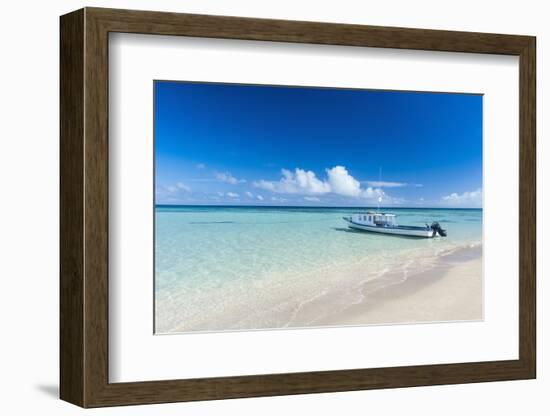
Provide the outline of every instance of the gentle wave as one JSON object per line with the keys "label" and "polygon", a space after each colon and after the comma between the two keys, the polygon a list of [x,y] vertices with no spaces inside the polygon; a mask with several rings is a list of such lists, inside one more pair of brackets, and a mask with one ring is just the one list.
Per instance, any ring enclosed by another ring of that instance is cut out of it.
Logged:
{"label": "gentle wave", "polygon": [[[204,208],[197,211],[185,209],[168,214],[158,209],[156,214],[155,303],[156,333],[277,328],[313,325],[324,316],[333,314],[359,302],[364,302],[370,290],[396,284],[423,270],[427,270],[437,262],[471,246],[481,245],[481,211],[444,211],[449,237],[423,240],[398,238],[359,232],[350,232],[341,218],[340,209],[321,209],[311,210],[279,209],[275,210],[224,208]],[[396,210],[403,223],[430,222],[433,210]]]}

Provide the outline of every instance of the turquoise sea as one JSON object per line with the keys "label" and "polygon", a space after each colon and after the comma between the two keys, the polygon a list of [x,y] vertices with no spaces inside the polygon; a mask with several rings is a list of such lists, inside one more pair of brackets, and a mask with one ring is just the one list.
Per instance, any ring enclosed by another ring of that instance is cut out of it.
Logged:
{"label": "turquoise sea", "polygon": [[348,208],[190,206],[156,206],[155,212],[155,333],[276,328],[314,325],[316,320],[362,300],[361,288],[365,283],[381,279],[391,273],[405,280],[412,271],[430,267],[440,255],[465,246],[480,245],[482,241],[482,209],[433,209],[391,208],[379,210],[396,213],[399,225],[420,225],[437,220],[448,233],[446,238],[418,239],[359,232],[348,229],[342,217],[367,209]]}

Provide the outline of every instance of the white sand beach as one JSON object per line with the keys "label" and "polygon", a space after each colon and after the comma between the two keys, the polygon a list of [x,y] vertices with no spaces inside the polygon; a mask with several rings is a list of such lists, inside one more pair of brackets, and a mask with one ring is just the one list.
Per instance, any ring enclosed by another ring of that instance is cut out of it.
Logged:
{"label": "white sand beach", "polygon": [[313,325],[358,325],[426,322],[483,320],[483,303],[482,298],[483,288],[481,246],[471,248],[464,249],[444,257],[431,270],[412,275],[402,282],[365,294],[365,298],[361,303],[353,305],[339,313],[318,321]]}

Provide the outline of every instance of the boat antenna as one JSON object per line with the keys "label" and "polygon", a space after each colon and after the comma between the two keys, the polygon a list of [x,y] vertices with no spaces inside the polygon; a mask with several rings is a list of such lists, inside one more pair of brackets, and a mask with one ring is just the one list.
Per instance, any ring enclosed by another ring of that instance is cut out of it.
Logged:
{"label": "boat antenna", "polygon": [[[381,195],[379,195],[377,201],[377,212],[381,211],[380,210],[380,203],[382,199]],[[380,165],[379,167],[379,179],[378,184],[380,189],[381,187],[381,173],[382,169]]]}

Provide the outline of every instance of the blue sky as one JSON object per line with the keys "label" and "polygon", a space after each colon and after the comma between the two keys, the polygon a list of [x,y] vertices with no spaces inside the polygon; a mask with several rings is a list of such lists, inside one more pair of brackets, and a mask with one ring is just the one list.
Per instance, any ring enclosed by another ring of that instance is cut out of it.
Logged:
{"label": "blue sky", "polygon": [[155,156],[156,167],[155,202],[161,204],[283,205],[326,206],[375,206],[380,198],[382,206],[422,207],[480,207],[482,192],[482,95],[345,89],[219,84],[155,81]]}

